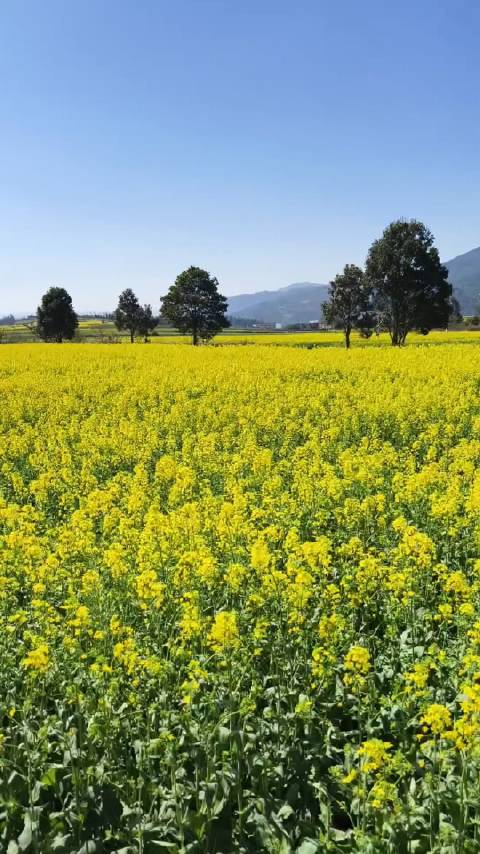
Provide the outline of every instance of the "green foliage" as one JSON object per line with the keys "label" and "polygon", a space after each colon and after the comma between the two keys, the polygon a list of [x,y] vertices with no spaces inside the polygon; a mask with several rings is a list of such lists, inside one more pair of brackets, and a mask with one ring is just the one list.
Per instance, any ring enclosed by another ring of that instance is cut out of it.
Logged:
{"label": "green foliage", "polygon": [[71,340],[74,336],[78,325],[78,319],[72,305],[72,299],[65,289],[57,287],[52,287],[45,293],[37,310],[37,322],[36,331],[43,340],[60,343],[65,339]]}
{"label": "green foliage", "polygon": [[137,319],[137,329],[139,334],[143,336],[145,341],[147,341],[148,337],[158,324],[158,317],[154,316],[151,305],[147,304],[142,307],[139,307]]}
{"label": "green foliage", "polygon": [[162,307],[161,312],[162,316],[181,332],[191,334],[194,346],[200,339],[208,340],[224,328],[228,327],[230,323],[226,315],[228,305],[226,298],[218,292],[218,280],[206,271],[199,268],[191,266],[177,277],[175,284],[171,286],[166,296],[161,298]]}
{"label": "green foliage", "polygon": [[342,274],[338,274],[330,284],[329,291],[329,301],[323,304],[322,308],[325,319],[344,331],[346,348],[350,348],[350,337],[352,329],[356,328],[369,329],[373,324],[370,309],[370,288],[362,270],[355,265],[346,265]]}
{"label": "green foliage", "polygon": [[134,292],[129,287],[120,294],[118,305],[114,315],[114,321],[118,330],[127,329],[130,333],[131,342],[133,343],[135,335],[139,329],[139,324],[141,320],[142,309]]}
{"label": "green foliage", "polygon": [[452,288],[448,281],[448,269],[440,263],[438,251],[434,246],[434,237],[422,222],[413,220],[407,221],[401,219],[390,224],[384,231],[382,237],[375,241],[369,251],[366,266],[366,273],[372,287],[374,307],[382,325],[388,328],[393,345],[403,345],[409,332],[416,329],[424,334],[436,327],[446,327],[452,310]]}

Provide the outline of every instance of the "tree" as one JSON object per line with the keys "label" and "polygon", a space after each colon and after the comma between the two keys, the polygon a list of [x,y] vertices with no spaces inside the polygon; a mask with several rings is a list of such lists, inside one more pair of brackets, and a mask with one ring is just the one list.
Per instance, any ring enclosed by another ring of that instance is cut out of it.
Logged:
{"label": "tree", "polygon": [[65,339],[70,340],[74,337],[78,324],[78,319],[72,305],[72,299],[65,289],[58,287],[52,287],[44,294],[40,305],[37,310],[37,323],[35,329],[37,333],[43,340],[61,343]]}
{"label": "tree", "polygon": [[371,245],[366,264],[366,274],[372,288],[374,308],[380,321],[389,331],[393,346],[404,345],[408,332],[415,330],[427,332],[436,327],[446,327],[452,310],[451,302],[452,288],[448,281],[448,270],[440,261],[438,251],[434,246],[434,237],[423,223],[413,220],[408,221],[401,219],[390,224],[384,231],[382,236]]}
{"label": "tree", "polygon": [[138,333],[144,337],[144,341],[147,342],[149,334],[154,330],[158,323],[158,317],[154,316],[153,314],[151,305],[147,304],[139,308],[137,325]]}
{"label": "tree", "polygon": [[166,296],[161,298],[161,315],[183,334],[188,333],[192,335],[193,344],[197,345],[200,339],[209,340],[223,328],[227,328],[230,324],[225,314],[227,310],[227,299],[218,292],[218,280],[207,272],[197,267],[192,266],[176,277],[175,284],[171,286]]}
{"label": "tree", "polygon": [[335,325],[343,330],[345,337],[345,343],[347,350],[350,346],[350,338],[352,329],[359,327],[367,330],[371,324],[369,311],[370,291],[363,272],[357,265],[350,264],[345,266],[343,273],[336,276],[329,286],[329,300],[323,304],[322,308],[324,316],[327,322]]}
{"label": "tree", "polygon": [[135,335],[139,328],[139,323],[142,310],[136,296],[129,287],[120,294],[118,305],[114,315],[114,322],[116,327],[119,331],[125,329],[129,330],[131,343],[133,343]]}

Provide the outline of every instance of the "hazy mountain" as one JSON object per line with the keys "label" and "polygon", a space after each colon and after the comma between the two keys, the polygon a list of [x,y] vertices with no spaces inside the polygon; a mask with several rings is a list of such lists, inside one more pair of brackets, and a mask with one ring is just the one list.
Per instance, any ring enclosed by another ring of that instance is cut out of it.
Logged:
{"label": "hazy mountain", "polygon": [[306,322],[319,319],[321,315],[321,305],[327,298],[328,286],[315,283],[303,282],[294,284],[272,291],[263,291],[251,294],[243,294],[228,298],[228,313],[234,316],[251,318],[260,322],[281,323],[286,324]]}
{"label": "hazy mountain", "polygon": [[[292,284],[274,291],[262,291],[255,293],[233,296],[228,298],[229,314],[238,317],[250,318],[262,322],[289,324],[306,322],[321,318],[321,304],[328,298],[328,285],[306,282]],[[449,279],[453,286],[455,294],[465,315],[475,314],[480,303],[480,247],[479,247],[445,262],[449,272]]]}
{"label": "hazy mountain", "polygon": [[461,305],[462,311],[465,315],[471,315],[475,313],[480,302],[480,247],[479,247],[456,257],[446,263],[449,273],[449,280],[453,286],[455,294]]}

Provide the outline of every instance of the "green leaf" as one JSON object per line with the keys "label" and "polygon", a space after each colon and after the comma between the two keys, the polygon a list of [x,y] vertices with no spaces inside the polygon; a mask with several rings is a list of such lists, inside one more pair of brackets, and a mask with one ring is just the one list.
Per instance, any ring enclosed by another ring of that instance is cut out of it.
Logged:
{"label": "green leaf", "polygon": [[293,813],[294,815],[294,811],[291,806],[287,803],[280,808],[280,809],[277,814],[278,819],[288,819]]}
{"label": "green leaf", "polygon": [[51,788],[55,785],[56,781],[57,772],[55,767],[50,767],[41,778],[41,785],[45,788]]}
{"label": "green leaf", "polygon": [[318,854],[320,851],[320,844],[311,839],[305,839],[301,844],[296,850],[297,854]]}
{"label": "green leaf", "polygon": [[64,835],[58,834],[56,835],[52,843],[52,851],[65,852],[72,849],[70,844],[71,840],[71,835],[69,834]]}
{"label": "green leaf", "polygon": [[22,851],[26,850],[30,845],[32,841],[32,824],[30,815],[26,814],[24,822],[24,827],[17,841],[19,846]]}

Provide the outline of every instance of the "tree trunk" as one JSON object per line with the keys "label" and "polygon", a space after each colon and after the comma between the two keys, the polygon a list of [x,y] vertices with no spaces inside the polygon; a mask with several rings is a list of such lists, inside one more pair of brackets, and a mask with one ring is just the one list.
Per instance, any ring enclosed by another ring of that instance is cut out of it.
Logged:
{"label": "tree trunk", "polygon": [[132,329],[130,329],[130,340],[133,345],[134,342],[134,330]]}
{"label": "tree trunk", "polygon": [[198,344],[198,332],[196,328],[194,328],[192,334],[192,340],[193,346],[197,346]]}
{"label": "tree trunk", "polygon": [[408,332],[408,329],[405,329],[402,325],[398,325],[393,327],[391,331],[391,335],[392,345],[399,347],[404,346]]}
{"label": "tree trunk", "polygon": [[400,346],[401,342],[400,337],[400,330],[398,325],[394,322],[391,327],[390,332],[392,346]]}
{"label": "tree trunk", "polygon": [[348,350],[350,347],[350,343],[351,327],[347,326],[345,330],[345,345]]}

